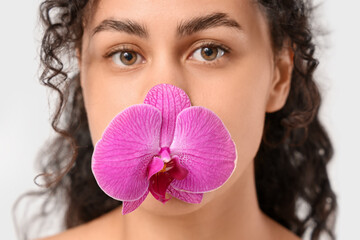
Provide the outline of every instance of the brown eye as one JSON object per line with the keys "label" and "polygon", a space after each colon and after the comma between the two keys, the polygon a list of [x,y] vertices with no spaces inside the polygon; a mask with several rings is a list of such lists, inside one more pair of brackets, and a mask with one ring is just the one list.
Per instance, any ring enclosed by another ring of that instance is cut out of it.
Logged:
{"label": "brown eye", "polygon": [[208,62],[213,61],[220,57],[224,55],[225,52],[226,51],[219,47],[207,46],[205,47],[201,47],[196,50],[193,54],[193,58],[203,62]]}
{"label": "brown eye", "polygon": [[216,58],[218,53],[218,49],[213,47],[204,47],[206,48],[202,48],[201,52],[201,56],[206,60],[210,61],[215,59]]}
{"label": "brown eye", "polygon": [[136,64],[136,63],[141,61],[142,60],[140,55],[137,53],[133,51],[118,51],[112,55],[112,59],[114,63],[120,66],[124,67]]}
{"label": "brown eye", "polygon": [[120,55],[120,60],[126,65],[130,65],[134,63],[134,61],[135,63],[137,58],[136,54],[133,53],[135,52],[122,52]]}

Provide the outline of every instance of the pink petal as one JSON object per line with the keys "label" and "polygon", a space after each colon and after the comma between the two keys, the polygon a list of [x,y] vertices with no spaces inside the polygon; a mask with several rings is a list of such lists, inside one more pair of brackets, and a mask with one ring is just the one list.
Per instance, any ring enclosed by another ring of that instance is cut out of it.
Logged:
{"label": "pink petal", "polygon": [[167,171],[170,175],[171,176],[175,179],[180,180],[184,179],[187,175],[188,174],[188,170],[182,166],[179,162],[179,158],[175,155],[173,158],[173,160],[168,163],[169,167],[171,162],[172,163],[174,164],[174,167]]}
{"label": "pink petal", "polygon": [[190,100],[187,94],[182,89],[170,84],[158,84],[151,88],[147,94],[145,98],[144,103],[154,106],[161,111],[162,117],[162,121],[160,143],[160,147],[168,147],[172,143],[175,128],[176,118],[177,116],[182,110],[191,106]]}
{"label": "pink petal", "polygon": [[155,156],[152,160],[148,166],[148,172],[147,176],[148,180],[156,173],[160,171],[160,169],[161,171],[164,165],[164,163],[161,158]]}
{"label": "pink petal", "polygon": [[154,197],[156,199],[164,203],[166,202],[171,199],[166,199],[166,191],[168,187],[173,180],[174,178],[171,177],[168,172],[159,172],[151,177],[150,179],[149,190]]}
{"label": "pink petal", "polygon": [[132,201],[141,198],[147,190],[149,185],[149,181],[147,177],[147,167],[153,156],[160,152],[159,141],[161,122],[161,115],[160,111],[151,105],[143,104],[137,104],[127,108],[117,115],[110,123],[105,130],[100,140],[96,143],[92,159],[92,170],[98,184],[102,190],[112,198],[123,201]]}
{"label": "pink petal", "polygon": [[174,197],[186,202],[191,203],[201,203],[203,197],[203,193],[193,193],[182,191],[180,191],[172,187],[170,183],[170,185],[166,191]]}
{"label": "pink petal", "polygon": [[149,192],[148,189],[143,196],[139,199],[134,201],[125,201],[123,202],[122,213],[124,215],[129,213],[133,211],[141,205],[141,204],[146,198]]}
{"label": "pink petal", "polygon": [[178,115],[176,125],[173,142],[170,147],[171,154],[175,154],[180,158],[180,162],[189,172],[187,176],[184,180],[174,180],[171,185],[178,190],[183,190],[195,193],[208,192],[216,189],[223,185],[231,175],[235,168],[235,161],[237,156],[235,143],[232,140],[230,134],[221,120],[215,113],[204,107],[198,106],[194,106],[185,109]]}

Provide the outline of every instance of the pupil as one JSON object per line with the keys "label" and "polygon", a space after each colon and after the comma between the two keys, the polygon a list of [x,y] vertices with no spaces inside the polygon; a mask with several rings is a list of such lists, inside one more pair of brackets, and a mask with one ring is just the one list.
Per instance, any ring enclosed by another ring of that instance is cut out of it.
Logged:
{"label": "pupil", "polygon": [[210,56],[214,53],[213,52],[210,48],[205,48],[205,50],[204,50],[206,55],[209,56]]}
{"label": "pupil", "polygon": [[127,52],[123,54],[125,55],[124,56],[126,59],[127,60],[129,61],[133,58],[132,55]]}

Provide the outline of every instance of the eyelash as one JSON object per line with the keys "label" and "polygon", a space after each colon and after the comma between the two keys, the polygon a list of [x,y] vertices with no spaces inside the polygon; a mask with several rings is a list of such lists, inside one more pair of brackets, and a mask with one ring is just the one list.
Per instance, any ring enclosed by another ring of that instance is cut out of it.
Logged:
{"label": "eyelash", "polygon": [[[204,64],[209,65],[217,64],[217,63],[222,56],[229,54],[231,51],[231,49],[225,45],[212,42],[202,42],[192,53],[192,55],[199,49],[206,47],[213,48],[217,48],[225,52],[220,57],[214,60],[208,61],[200,61]],[[135,50],[130,47],[124,46],[124,45],[116,48],[103,56],[106,58],[110,58],[114,56],[115,54],[123,52],[132,52],[136,54],[138,54]],[[126,67],[120,67],[123,68],[128,68]]]}

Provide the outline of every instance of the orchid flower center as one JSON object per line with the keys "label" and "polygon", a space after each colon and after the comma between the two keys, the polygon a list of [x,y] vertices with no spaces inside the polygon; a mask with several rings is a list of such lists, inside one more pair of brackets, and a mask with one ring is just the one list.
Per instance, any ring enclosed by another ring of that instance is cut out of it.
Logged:
{"label": "orchid flower center", "polygon": [[160,158],[158,155],[153,157],[157,160],[161,159],[164,163],[163,168],[159,171],[151,176],[150,181],[149,189],[153,196],[157,199],[164,203],[170,199],[165,197],[166,191],[171,183],[174,179],[178,180],[182,180],[187,176],[188,172],[187,168],[182,167],[179,161],[179,157],[175,155],[171,156],[170,151],[168,147],[164,147],[159,151]]}
{"label": "orchid flower center", "polygon": [[[162,169],[158,172],[164,172],[169,170],[173,167],[167,167],[167,165],[168,163],[164,163],[164,165],[163,169]],[[170,165],[171,164],[169,164],[169,165]]]}

